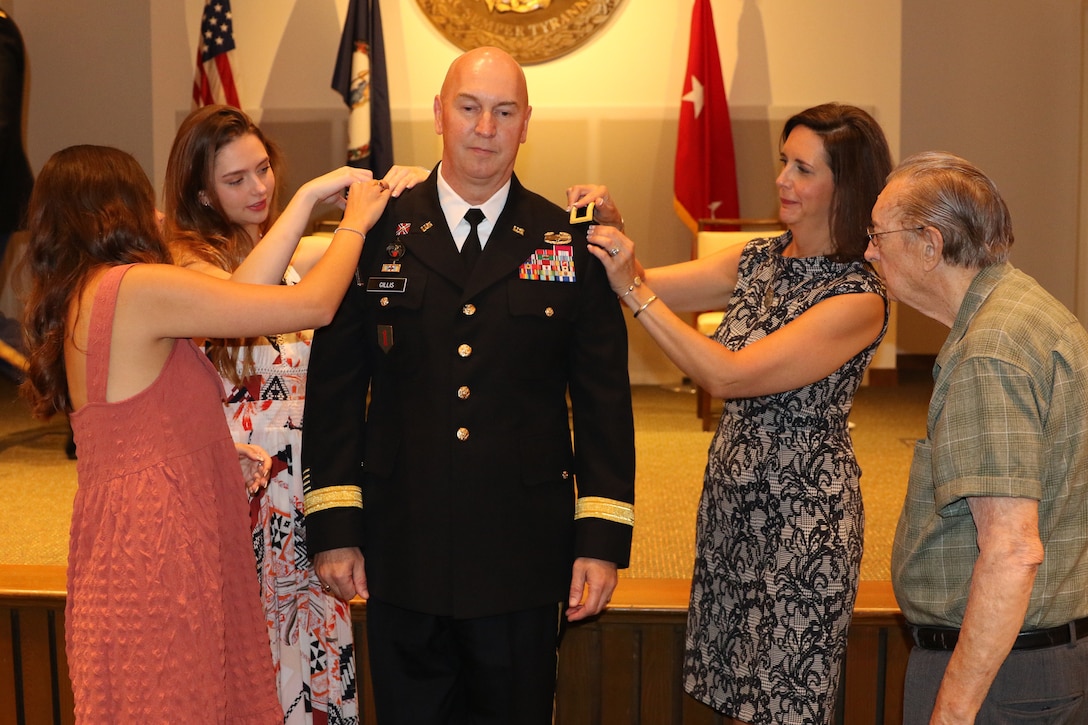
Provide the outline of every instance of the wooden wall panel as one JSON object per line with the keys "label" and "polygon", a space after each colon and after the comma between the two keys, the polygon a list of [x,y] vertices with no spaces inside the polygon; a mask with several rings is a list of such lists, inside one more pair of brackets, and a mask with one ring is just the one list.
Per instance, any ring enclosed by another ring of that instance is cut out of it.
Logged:
{"label": "wooden wall panel", "polygon": [[[722,725],[723,719],[711,709],[687,696],[682,689],[682,665],[688,582],[665,580],[622,580],[609,611],[595,620],[568,626],[561,645],[557,676],[556,725]],[[63,647],[64,597],[63,576],[53,576],[49,586],[37,586],[35,572],[13,572],[0,565],[0,723],[20,725],[72,724],[72,699]],[[837,720],[844,725],[901,725],[903,678],[911,644],[887,582],[863,582],[849,636],[847,658],[840,696],[845,705]],[[361,725],[376,725],[365,633],[365,604],[353,608]],[[18,718],[17,697],[25,704],[23,719]],[[22,689],[16,693],[16,683],[21,677]]]}
{"label": "wooden wall panel", "polygon": [[557,695],[555,725],[575,725],[586,722],[599,722],[601,715],[601,695],[603,684],[600,679],[601,667],[601,628],[596,622],[567,628],[563,638],[557,676],[557,692],[565,693],[561,698]]}
{"label": "wooden wall panel", "polygon": [[14,634],[16,610],[10,607],[0,606],[0,723],[17,723],[17,714],[16,701],[17,693],[15,653],[16,642]]}
{"label": "wooden wall panel", "polygon": [[615,627],[602,627],[603,640],[602,645],[601,676],[597,678],[601,683],[601,725],[623,725],[640,722],[640,710],[641,664],[644,660],[642,645],[642,628],[635,625],[623,625]]}
{"label": "wooden wall panel", "polygon": [[684,626],[660,626],[646,629],[643,633],[644,654],[641,660],[640,721],[644,723],[669,722],[681,722],[683,692],[675,684],[681,682]]}
{"label": "wooden wall panel", "polygon": [[59,693],[54,691],[52,622],[49,609],[24,609],[19,612],[19,642],[21,651],[22,689],[25,721],[27,725],[52,725],[55,721],[55,710],[59,710]]}
{"label": "wooden wall panel", "polygon": [[844,673],[845,685],[851,695],[849,713],[843,713],[843,725],[883,725],[882,690],[880,684],[883,678],[884,670],[882,664],[883,656],[881,642],[886,637],[882,629],[871,627],[853,628],[848,637],[848,655]]}

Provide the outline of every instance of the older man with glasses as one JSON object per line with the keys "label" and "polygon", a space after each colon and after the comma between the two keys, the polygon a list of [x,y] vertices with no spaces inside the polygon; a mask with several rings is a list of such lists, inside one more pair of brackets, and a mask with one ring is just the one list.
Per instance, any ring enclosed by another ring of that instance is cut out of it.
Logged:
{"label": "older man with glasses", "polygon": [[917,442],[905,502],[897,528],[892,558],[892,585],[915,639],[906,677],[904,723],[1013,723],[1048,717],[1047,723],[1088,723],[1088,522],[1088,334],[1073,314],[1032,279],[1006,261],[1014,238],[1008,209],[992,181],[968,162],[949,154],[933,152],[911,156],[892,173],[873,210],[866,258],[878,266],[891,296],[952,328],[937,358],[925,439]]}

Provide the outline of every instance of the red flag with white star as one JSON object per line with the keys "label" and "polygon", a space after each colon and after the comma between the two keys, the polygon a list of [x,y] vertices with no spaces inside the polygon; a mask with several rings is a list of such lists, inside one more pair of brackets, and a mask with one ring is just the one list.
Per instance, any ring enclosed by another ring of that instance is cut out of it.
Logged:
{"label": "red flag with white star", "polygon": [[199,36],[193,91],[193,102],[194,108],[212,104],[224,104],[240,108],[239,98],[233,75],[230,58],[235,47],[232,14],[229,0],[207,0],[204,6]]}
{"label": "red flag with white star", "polygon": [[692,18],[688,60],[681,101],[674,181],[675,208],[682,221],[694,231],[700,218],[734,218],[739,216],[739,207],[734,149],[729,113],[712,15],[710,0],[695,0]]}

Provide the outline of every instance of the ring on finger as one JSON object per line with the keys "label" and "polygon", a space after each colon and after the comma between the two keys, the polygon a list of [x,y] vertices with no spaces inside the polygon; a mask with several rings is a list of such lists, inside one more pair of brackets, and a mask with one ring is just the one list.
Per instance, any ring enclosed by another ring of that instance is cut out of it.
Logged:
{"label": "ring on finger", "polygon": [[322,585],[322,587],[323,591],[327,593],[331,591],[331,586],[327,583]]}
{"label": "ring on finger", "polygon": [[620,253],[620,249],[618,247],[614,247],[610,249],[609,248],[608,252],[611,257],[615,257],[616,256]]}

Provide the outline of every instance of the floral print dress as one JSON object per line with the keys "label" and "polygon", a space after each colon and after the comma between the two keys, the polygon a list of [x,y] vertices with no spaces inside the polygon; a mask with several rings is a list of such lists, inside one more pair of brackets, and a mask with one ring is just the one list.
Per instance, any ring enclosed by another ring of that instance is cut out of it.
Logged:
{"label": "floral print dress", "polygon": [[[254,551],[285,725],[353,725],[358,722],[355,658],[349,606],[323,591],[306,549],[301,468],[302,423],[307,369],[313,332],[307,331],[259,338],[252,351],[255,374],[236,386],[224,379],[228,423],[235,441],[262,446],[273,459],[269,485],[251,498],[251,517]],[[288,284],[295,284],[300,277],[290,268],[285,279]]]}
{"label": "floral print dress", "polygon": [[[710,447],[697,519],[696,556],[688,621],[684,675],[686,691],[725,715],[756,725],[832,723],[835,700],[859,578],[864,524],[858,469],[846,423],[854,395],[883,333],[875,341],[828,377],[795,390],[752,398],[728,400]],[[886,293],[876,273],[865,263],[837,263],[825,257],[795,258],[781,255],[792,239],[788,232],[778,238],[752,240],[741,254],[738,283],[714,340],[736,351],[780,328],[817,303],[837,294]]]}

